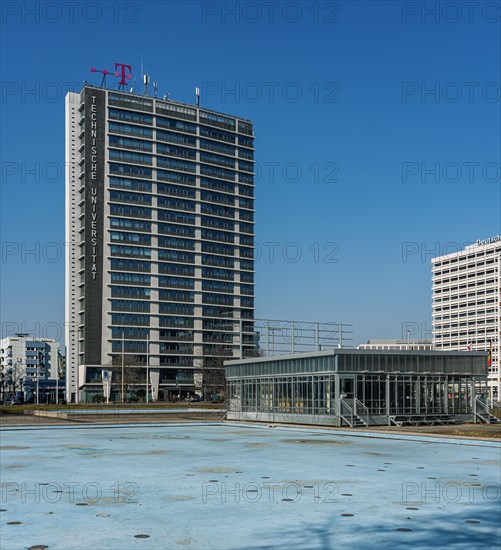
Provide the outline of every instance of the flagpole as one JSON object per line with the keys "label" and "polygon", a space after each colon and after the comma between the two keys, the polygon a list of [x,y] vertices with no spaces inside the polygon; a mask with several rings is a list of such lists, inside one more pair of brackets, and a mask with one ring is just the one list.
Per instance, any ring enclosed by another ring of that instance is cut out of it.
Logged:
{"label": "flagpole", "polygon": [[37,355],[36,376],[36,395],[37,393],[36,403],[38,406],[39,402],[39,385],[40,371],[43,359],[42,352],[38,351]]}
{"label": "flagpole", "polygon": [[39,402],[39,385],[40,367],[38,363],[37,364],[36,370],[37,368],[36,377],[36,403],[38,406]]}
{"label": "flagpole", "polygon": [[122,362],[121,360],[122,365],[120,366],[122,366],[121,387],[122,403],[124,403],[124,332],[122,332]]}
{"label": "flagpole", "polygon": [[147,335],[147,339],[146,368],[146,403],[150,402],[149,401],[149,332]]}

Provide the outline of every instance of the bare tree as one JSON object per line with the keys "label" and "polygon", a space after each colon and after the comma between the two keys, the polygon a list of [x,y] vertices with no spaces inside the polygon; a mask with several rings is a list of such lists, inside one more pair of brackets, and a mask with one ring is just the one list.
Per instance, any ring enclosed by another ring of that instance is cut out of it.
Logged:
{"label": "bare tree", "polygon": [[[225,399],[226,393],[226,371],[224,364],[226,361],[237,358],[234,354],[235,347],[233,338],[234,333],[227,334],[228,330],[233,330],[235,319],[227,319],[223,318],[218,320],[215,326],[211,327],[214,331],[209,339],[204,343],[210,345],[210,352],[205,351],[200,354],[202,363],[202,368],[204,395],[206,390],[213,394],[218,394]],[[245,358],[264,356],[264,353],[257,344],[253,343],[253,338],[249,342],[249,335],[254,336],[253,323],[246,321],[239,324],[240,332],[240,337],[244,341],[239,343],[240,351]]]}
{"label": "bare tree", "polygon": [[15,397],[18,389],[22,390],[23,383],[23,379],[25,379],[25,370],[22,365],[22,364],[17,361],[14,365],[5,367],[1,375],[2,388],[4,395],[7,391],[10,395],[10,397]]}
{"label": "bare tree", "polygon": [[[125,355],[123,362],[123,388],[124,394],[123,399],[125,400],[126,395],[134,389],[139,389],[146,385],[146,369],[141,366],[141,358],[131,355]],[[119,395],[122,391],[122,358],[119,356],[112,359],[110,366],[110,370],[112,370],[112,387],[118,388]]]}
{"label": "bare tree", "polygon": [[206,354],[202,355],[202,373],[203,375],[202,384],[204,391],[204,399],[206,390],[213,395],[218,395],[223,398],[225,397],[226,389],[226,378],[224,362],[232,358],[233,356],[231,348],[221,342],[213,347],[211,354]]}

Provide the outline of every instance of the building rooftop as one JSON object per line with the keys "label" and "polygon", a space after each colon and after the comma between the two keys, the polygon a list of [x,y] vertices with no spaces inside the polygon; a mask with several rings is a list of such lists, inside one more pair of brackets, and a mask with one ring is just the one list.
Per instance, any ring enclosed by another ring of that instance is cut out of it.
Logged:
{"label": "building rooftop", "polygon": [[226,372],[227,378],[246,376],[253,376],[295,373],[347,372],[424,373],[462,374],[480,376],[487,376],[487,351],[462,351],[408,350],[341,349],[306,353],[299,353],[287,355],[225,361]]}
{"label": "building rooftop", "polygon": [[408,339],[410,340],[404,339],[369,339],[365,344],[376,345],[404,345],[427,344],[432,344],[432,340],[422,339]]}
{"label": "building rooftop", "polygon": [[446,357],[450,356],[467,357],[487,357],[487,352],[481,351],[448,351],[426,350],[379,350],[342,348],[344,349],[336,349],[319,351],[275,356],[263,357],[225,361],[225,365],[250,364],[264,362],[290,360],[296,360],[327,356],[346,355],[376,356],[385,355],[414,356],[427,356]]}
{"label": "building rooftop", "polygon": [[[161,97],[156,97],[135,92],[127,92],[107,87],[102,87],[95,84],[84,82],[83,88],[91,88],[99,90],[105,90],[109,92],[124,95],[122,96],[133,97],[140,99],[149,100],[154,101],[161,105],[175,105],[192,109],[197,108],[197,105],[178,101]],[[252,121],[243,117],[212,110],[204,106],[199,106],[198,108],[202,111],[215,114],[221,116],[233,118],[253,125]]]}

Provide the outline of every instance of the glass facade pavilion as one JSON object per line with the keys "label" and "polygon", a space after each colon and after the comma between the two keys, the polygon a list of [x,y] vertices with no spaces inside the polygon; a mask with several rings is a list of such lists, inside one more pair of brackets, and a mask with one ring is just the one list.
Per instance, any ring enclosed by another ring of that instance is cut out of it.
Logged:
{"label": "glass facade pavilion", "polygon": [[228,401],[227,419],[286,423],[319,424],[338,426],[396,425],[477,421],[487,386],[487,354],[483,352],[392,351],[356,350],[340,349],[320,352],[226,362]]}

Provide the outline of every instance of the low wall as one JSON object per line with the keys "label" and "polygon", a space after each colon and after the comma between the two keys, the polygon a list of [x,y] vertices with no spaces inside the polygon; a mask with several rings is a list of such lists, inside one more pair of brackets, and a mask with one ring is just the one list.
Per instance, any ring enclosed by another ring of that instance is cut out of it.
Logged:
{"label": "low wall", "polygon": [[67,420],[69,417],[68,413],[60,411],[52,411],[38,410],[35,410],[31,411],[25,411],[25,414],[29,413],[29,415],[42,417],[53,418],[63,419]]}
{"label": "low wall", "polygon": [[320,425],[339,426],[339,419],[337,416],[329,415],[316,415],[308,414],[286,413],[260,412],[241,412],[229,411],[227,414],[227,419],[232,420],[256,422],[283,423]]}
{"label": "low wall", "polygon": [[[227,420],[276,423],[287,424],[322,425],[340,427],[349,425],[336,415],[317,415],[311,414],[289,413],[261,412],[259,411],[227,411]],[[390,423],[387,415],[371,415],[370,426],[386,426]],[[474,421],[472,414],[465,414],[461,415],[452,415],[457,421],[462,423]],[[429,415],[431,420],[434,415]],[[395,415],[398,416],[407,416],[405,415]]]}

